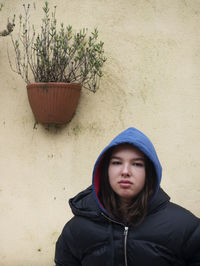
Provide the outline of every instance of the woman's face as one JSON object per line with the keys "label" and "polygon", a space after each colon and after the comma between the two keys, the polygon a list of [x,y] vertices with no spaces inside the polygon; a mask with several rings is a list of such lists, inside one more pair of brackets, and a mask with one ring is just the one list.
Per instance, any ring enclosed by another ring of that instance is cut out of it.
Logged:
{"label": "woman's face", "polygon": [[123,200],[128,201],[132,199],[138,195],[143,188],[145,184],[145,159],[144,155],[140,150],[133,146],[129,144],[121,144],[113,150],[109,164],[108,170],[109,182],[111,187],[118,196]]}

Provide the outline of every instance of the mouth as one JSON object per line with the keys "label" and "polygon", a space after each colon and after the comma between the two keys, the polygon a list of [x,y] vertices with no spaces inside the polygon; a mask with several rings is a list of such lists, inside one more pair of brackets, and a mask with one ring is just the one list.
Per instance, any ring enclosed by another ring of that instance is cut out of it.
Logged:
{"label": "mouth", "polygon": [[122,180],[118,182],[120,186],[120,187],[125,188],[127,188],[131,186],[132,184],[132,182],[128,180]]}
{"label": "mouth", "polygon": [[119,183],[123,183],[132,184],[132,182],[128,180],[122,180],[120,181],[119,182]]}

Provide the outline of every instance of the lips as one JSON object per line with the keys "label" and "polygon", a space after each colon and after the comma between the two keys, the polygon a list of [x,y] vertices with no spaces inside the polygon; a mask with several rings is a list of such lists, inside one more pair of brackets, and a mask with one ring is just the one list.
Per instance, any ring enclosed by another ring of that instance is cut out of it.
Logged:
{"label": "lips", "polygon": [[125,188],[127,188],[131,186],[132,184],[133,183],[128,180],[122,180],[118,182],[120,186],[120,187]]}

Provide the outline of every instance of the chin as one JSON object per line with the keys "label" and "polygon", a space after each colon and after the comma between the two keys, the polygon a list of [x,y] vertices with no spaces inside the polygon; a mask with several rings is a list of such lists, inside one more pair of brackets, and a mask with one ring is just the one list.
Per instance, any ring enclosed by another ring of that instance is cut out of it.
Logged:
{"label": "chin", "polygon": [[124,200],[131,200],[135,197],[137,197],[135,195],[123,194],[121,194],[120,197]]}

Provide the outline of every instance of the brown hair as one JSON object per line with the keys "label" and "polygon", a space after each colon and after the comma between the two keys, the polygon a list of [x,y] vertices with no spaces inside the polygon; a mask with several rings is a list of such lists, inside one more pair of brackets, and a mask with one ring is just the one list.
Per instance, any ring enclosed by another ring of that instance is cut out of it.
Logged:
{"label": "brown hair", "polygon": [[118,195],[114,192],[109,183],[108,170],[110,160],[114,147],[106,152],[101,162],[100,169],[101,178],[100,179],[100,188],[99,197],[104,207],[108,212],[112,218],[116,219],[116,218],[125,224],[130,224],[135,226],[141,224],[146,214],[148,201],[152,198],[156,187],[156,173],[153,164],[147,156],[145,156],[145,166],[146,176],[144,188],[142,190],[131,202],[125,205],[120,204]]}

